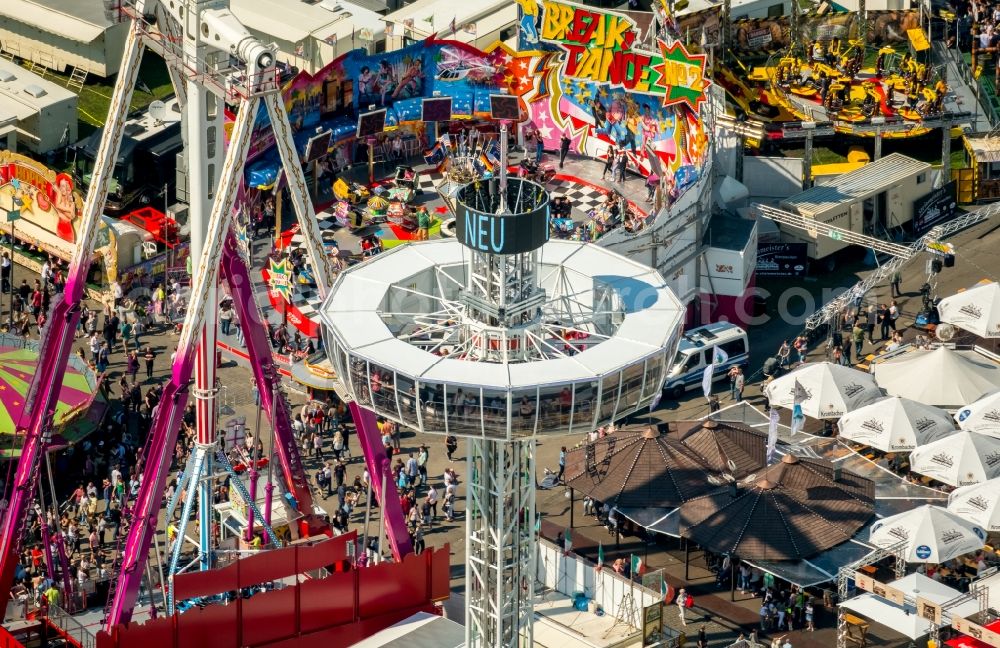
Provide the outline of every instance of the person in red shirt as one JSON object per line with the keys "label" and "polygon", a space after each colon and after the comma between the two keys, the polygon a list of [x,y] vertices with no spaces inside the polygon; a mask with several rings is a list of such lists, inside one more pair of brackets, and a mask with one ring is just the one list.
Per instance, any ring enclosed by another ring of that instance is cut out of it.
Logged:
{"label": "person in red shirt", "polygon": [[31,298],[32,311],[33,317],[37,319],[41,312],[42,308],[43,295],[40,289],[36,288],[33,292]]}

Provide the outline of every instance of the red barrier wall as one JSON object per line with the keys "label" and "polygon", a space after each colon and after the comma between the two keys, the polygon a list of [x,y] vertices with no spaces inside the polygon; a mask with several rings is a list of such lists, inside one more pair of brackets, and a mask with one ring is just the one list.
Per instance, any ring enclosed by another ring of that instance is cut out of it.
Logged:
{"label": "red barrier wall", "polygon": [[[214,604],[139,624],[119,625],[109,633],[98,633],[97,648],[240,648],[248,646],[265,648],[346,647],[420,611],[435,612],[434,602],[445,600],[449,595],[449,546],[438,549],[429,549],[420,555],[408,554],[401,563],[386,563],[358,570],[335,572],[324,578],[308,580],[284,589],[261,593],[226,604]],[[330,565],[345,560],[347,543],[356,534],[349,534],[308,546],[292,546],[243,559],[223,569],[178,576],[175,581],[178,600],[228,591]]]}

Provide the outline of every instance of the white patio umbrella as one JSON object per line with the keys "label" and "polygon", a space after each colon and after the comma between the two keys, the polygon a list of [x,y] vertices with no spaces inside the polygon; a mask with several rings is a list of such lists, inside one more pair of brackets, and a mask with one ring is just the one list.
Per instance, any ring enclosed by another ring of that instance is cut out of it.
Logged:
{"label": "white patio umbrella", "polygon": [[983,396],[977,400],[959,409],[955,415],[955,419],[961,429],[973,431],[994,436],[1000,437],[1000,391],[993,391]]}
{"label": "white patio umbrella", "polygon": [[954,409],[1000,387],[1000,364],[974,350],[957,350],[942,346],[931,350],[919,350],[911,351],[873,365],[872,372],[879,386],[889,394],[910,398],[917,401],[950,409]]}
{"label": "white patio umbrella", "polygon": [[938,306],[938,310],[941,322],[951,324],[984,338],[1000,338],[1000,283],[990,282],[966,290],[941,300]]}
{"label": "white patio umbrella", "polygon": [[1000,477],[977,484],[958,488],[949,495],[948,510],[973,523],[983,528],[989,533],[1000,532]]}
{"label": "white patio umbrella", "polygon": [[964,486],[981,483],[1000,476],[1000,439],[974,432],[962,431],[950,436],[917,448],[910,455],[910,470],[953,486]]}
{"label": "white patio umbrella", "polygon": [[[790,372],[770,382],[765,388],[765,393],[771,406],[792,408],[796,402],[800,403],[803,415],[819,419],[830,419],[839,418],[848,412],[872,402],[882,395],[872,375],[858,370],[829,362],[805,363]],[[797,385],[799,394],[796,399]]]}
{"label": "white patio umbrella", "polygon": [[904,557],[907,562],[937,564],[983,548],[987,534],[982,528],[939,506],[925,505],[878,521],[872,526],[869,541],[882,549],[905,543]]}
{"label": "white patio umbrella", "polygon": [[838,424],[840,437],[887,452],[905,452],[955,433],[955,426],[950,416],[939,408],[892,395],[843,415]]}

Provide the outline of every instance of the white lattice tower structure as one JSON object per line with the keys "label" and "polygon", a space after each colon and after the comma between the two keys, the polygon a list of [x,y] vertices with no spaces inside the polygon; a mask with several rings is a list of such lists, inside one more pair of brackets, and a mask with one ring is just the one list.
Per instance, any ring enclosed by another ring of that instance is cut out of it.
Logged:
{"label": "white lattice tower structure", "polygon": [[[467,438],[466,559],[466,646],[477,647],[531,646],[535,565],[535,441],[538,436],[586,432],[649,405],[662,388],[666,362],[674,356],[683,320],[683,308],[657,272],[601,247],[570,241],[549,241],[548,193],[540,185],[523,179],[507,179],[502,169],[497,178],[471,182],[455,192],[456,240],[438,240],[400,246],[341,273],[321,311],[327,348],[341,382],[359,405],[421,432],[461,436]],[[500,168],[506,169],[506,152],[502,143]]]}

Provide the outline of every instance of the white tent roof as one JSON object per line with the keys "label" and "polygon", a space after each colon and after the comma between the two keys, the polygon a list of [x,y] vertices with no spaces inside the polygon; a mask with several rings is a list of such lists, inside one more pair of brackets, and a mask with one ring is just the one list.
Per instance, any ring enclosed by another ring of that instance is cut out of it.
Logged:
{"label": "white tent roof", "polygon": [[[917,596],[941,604],[960,596],[959,591],[918,573],[914,573],[888,584],[892,587],[901,590],[906,594],[906,602],[902,607],[869,592],[841,603],[841,607],[867,618],[871,619],[914,640],[929,633],[931,628],[930,622],[917,614],[915,600]],[[979,603],[973,599],[948,609],[946,614],[965,617],[979,612]]]}
{"label": "white tent roof", "polygon": [[1000,388],[1000,365],[975,351],[956,350],[941,346],[932,350],[915,350],[874,365],[873,373],[878,384],[890,394],[905,397],[927,404],[953,408],[972,402],[987,392]]}

